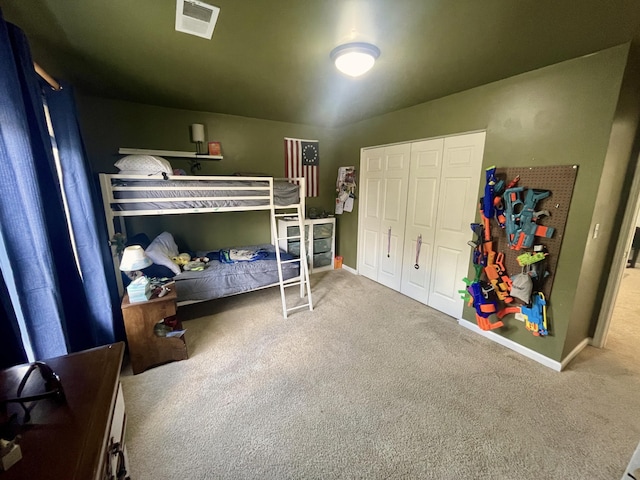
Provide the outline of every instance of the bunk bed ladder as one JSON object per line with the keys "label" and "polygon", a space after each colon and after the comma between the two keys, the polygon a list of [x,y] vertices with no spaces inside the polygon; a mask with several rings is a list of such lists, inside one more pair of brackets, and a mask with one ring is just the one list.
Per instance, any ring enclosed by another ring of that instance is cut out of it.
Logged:
{"label": "bunk bed ladder", "polygon": [[[279,282],[284,318],[288,318],[288,313],[308,307],[311,312],[313,310],[313,306],[309,278],[309,271],[307,261],[304,216],[302,205],[298,204],[286,207],[280,207],[274,206],[272,210],[272,230],[278,268]],[[283,260],[280,255],[279,240],[299,239],[300,243],[300,251],[299,258],[295,258],[290,260]],[[296,218],[299,230],[299,235],[288,236],[288,231],[283,238],[278,235],[277,220],[279,217]],[[302,304],[287,308],[286,295],[286,287],[300,286],[300,299],[304,298],[306,293],[307,302]],[[299,276],[285,280],[283,274],[282,265],[289,263],[294,263],[298,262],[300,266]],[[289,212],[281,213],[285,210],[289,210]]]}

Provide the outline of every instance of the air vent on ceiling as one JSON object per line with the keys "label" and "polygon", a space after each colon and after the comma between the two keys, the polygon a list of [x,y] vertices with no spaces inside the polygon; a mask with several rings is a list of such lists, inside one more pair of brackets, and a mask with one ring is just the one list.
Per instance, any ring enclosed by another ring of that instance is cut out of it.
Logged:
{"label": "air vent on ceiling", "polygon": [[175,30],[204,38],[211,39],[213,32],[220,10],[220,8],[195,0],[177,0]]}

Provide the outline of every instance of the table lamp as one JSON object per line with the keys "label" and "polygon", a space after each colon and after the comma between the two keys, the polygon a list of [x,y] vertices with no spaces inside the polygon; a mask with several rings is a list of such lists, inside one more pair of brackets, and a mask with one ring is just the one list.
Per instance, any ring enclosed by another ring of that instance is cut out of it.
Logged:
{"label": "table lamp", "polygon": [[196,154],[201,154],[201,146],[205,141],[204,124],[191,124],[191,139],[192,143],[196,143],[197,149]]}
{"label": "table lamp", "polygon": [[146,255],[143,248],[139,245],[133,245],[125,248],[120,262],[119,269],[125,273],[132,280],[144,275],[141,270],[153,264],[152,260],[148,257]]}

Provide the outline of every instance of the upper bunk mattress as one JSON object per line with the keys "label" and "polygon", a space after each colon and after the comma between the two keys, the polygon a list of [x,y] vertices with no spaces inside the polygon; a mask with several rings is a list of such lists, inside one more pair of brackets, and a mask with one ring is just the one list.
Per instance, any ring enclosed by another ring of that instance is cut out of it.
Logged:
{"label": "upper bunk mattress", "polygon": [[[141,200],[131,203],[112,203],[112,210],[117,211],[191,209],[201,209],[258,206],[269,207],[269,182],[265,180],[210,180],[112,179],[113,196],[114,200],[133,199]],[[299,185],[285,181],[273,180],[274,203],[278,206],[292,205],[299,203]],[[264,197],[262,198],[246,198],[248,197]]]}

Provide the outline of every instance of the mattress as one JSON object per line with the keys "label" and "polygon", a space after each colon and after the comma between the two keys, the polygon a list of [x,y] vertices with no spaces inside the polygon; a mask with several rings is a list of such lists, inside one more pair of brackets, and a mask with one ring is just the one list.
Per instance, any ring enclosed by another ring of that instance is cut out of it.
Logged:
{"label": "mattress", "polygon": [[[113,198],[117,200],[126,199],[141,199],[137,203],[112,203],[113,211],[192,209],[221,208],[255,206],[266,206],[270,204],[269,198],[268,181],[252,180],[170,180],[151,179],[147,180],[129,179],[114,179],[112,183],[113,189]],[[285,181],[273,181],[274,203],[279,206],[299,204],[299,186]],[[267,197],[252,199],[243,197]],[[141,188],[127,190],[127,187]],[[225,197],[219,199],[214,197]]]}
{"label": "mattress", "polygon": [[[178,302],[211,300],[257,289],[269,285],[279,283],[277,263],[274,259],[258,260],[247,262],[238,262],[230,264],[222,263],[216,259],[211,259],[204,271],[185,271],[174,277],[176,283],[177,297]],[[282,264],[283,278],[288,279],[298,276],[299,268],[299,262]],[[273,245],[259,245],[244,248],[262,248],[275,253]],[[198,256],[204,256],[208,252],[198,252]]]}

